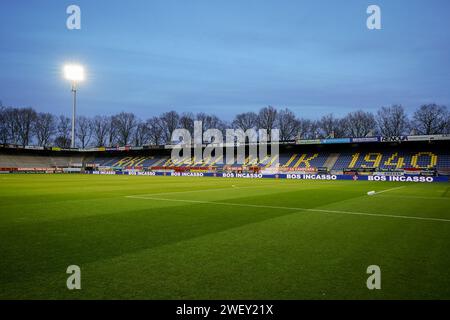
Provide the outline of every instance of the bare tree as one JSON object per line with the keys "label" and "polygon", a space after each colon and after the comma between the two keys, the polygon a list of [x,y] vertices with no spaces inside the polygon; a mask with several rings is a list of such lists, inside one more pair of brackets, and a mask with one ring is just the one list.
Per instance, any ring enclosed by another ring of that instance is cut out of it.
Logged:
{"label": "bare tree", "polygon": [[84,116],[80,116],[78,117],[77,118],[77,126],[76,135],[81,145],[81,148],[85,148],[89,143],[92,137],[92,132],[93,127],[92,120]]}
{"label": "bare tree", "polygon": [[1,106],[0,107],[0,143],[3,144],[7,144],[9,140],[9,133],[7,123],[7,112],[5,107]]}
{"label": "bare tree", "polygon": [[257,127],[258,123],[258,116],[256,113],[252,112],[245,112],[247,113],[243,113],[236,115],[232,123],[233,128],[238,129],[242,129],[240,130],[246,131],[249,129],[254,129]]}
{"label": "bare tree", "polygon": [[266,130],[269,137],[271,136],[271,132],[275,125],[277,116],[277,111],[274,107],[270,106],[263,108],[259,111],[258,118],[258,125],[260,129],[264,129]]}
{"label": "bare tree", "polygon": [[383,136],[387,137],[391,137],[404,135],[407,131],[409,126],[409,122],[406,114],[403,107],[400,105],[394,105],[390,107],[382,107],[377,113],[377,124],[380,132]]}
{"label": "bare tree", "polygon": [[105,146],[108,136],[108,134],[110,130],[110,119],[109,117],[101,116],[95,116],[92,122],[92,133],[94,138],[94,142],[97,147]]}
{"label": "bare tree", "polygon": [[135,128],[137,124],[137,120],[136,116],[132,113],[127,113],[123,112],[119,114],[114,116],[113,117],[113,125],[117,131],[117,141],[119,145],[125,146],[129,144]]}
{"label": "bare tree", "polygon": [[179,126],[184,129],[188,130],[191,134],[192,136],[194,129],[194,115],[191,113],[183,113],[180,118],[179,121]]}
{"label": "bare tree", "polygon": [[158,117],[152,117],[146,121],[146,125],[148,129],[149,141],[151,144],[158,145],[162,143],[164,138],[164,131],[163,124],[162,120]]}
{"label": "bare tree", "polygon": [[446,134],[450,134],[450,112],[447,113],[446,125],[443,133]]}
{"label": "bare tree", "polygon": [[108,144],[109,146],[113,146],[117,141],[117,128],[115,127],[114,118],[113,116],[109,117],[108,118],[109,123],[108,128]]}
{"label": "bare tree", "polygon": [[439,134],[445,133],[447,129],[448,124],[449,114],[446,106],[441,106],[434,104],[429,104],[425,105],[422,105],[419,109],[414,112],[412,126],[417,133],[426,135]]}
{"label": "bare tree", "polygon": [[38,113],[36,120],[36,125],[34,129],[38,145],[41,146],[50,146],[52,136],[56,133],[56,119],[52,114],[48,113]]}
{"label": "bare tree", "polygon": [[19,130],[18,125],[16,119],[16,114],[19,110],[16,108],[9,107],[4,109],[3,114],[4,125],[7,131],[6,135],[8,142],[13,144],[17,144],[19,140]]}
{"label": "bare tree", "polygon": [[170,143],[173,131],[178,128],[180,115],[175,111],[170,111],[163,114],[162,114],[160,118],[163,126],[164,132],[164,136],[165,142]]}
{"label": "bare tree", "polygon": [[136,128],[134,131],[133,138],[135,147],[136,146],[141,146],[147,143],[147,142],[149,138],[149,130],[146,124],[146,123],[139,121],[136,126]]}
{"label": "bare tree", "polygon": [[14,116],[15,126],[18,131],[19,142],[23,146],[29,145],[33,128],[36,120],[37,114],[35,110],[31,108],[21,108],[14,111]]}
{"label": "bare tree", "polygon": [[345,130],[344,121],[341,119],[335,118],[332,113],[327,115],[323,116],[318,123],[319,135],[320,137],[325,138],[337,138],[344,137],[345,135]]}
{"label": "bare tree", "polygon": [[[361,137],[380,133],[385,136],[397,136],[406,134],[410,126],[408,118],[402,106],[398,105],[380,108],[375,117],[372,113],[361,110],[350,113],[341,119],[335,117],[331,114],[325,115],[318,121],[296,118],[295,114],[289,109],[278,110],[270,106],[261,109],[258,114],[251,112],[242,113],[235,116],[231,124],[233,128],[245,130],[251,129],[266,129],[269,136],[273,128],[279,128],[281,140],[303,139],[314,139],[326,137],[342,137],[346,136]],[[194,120],[202,121],[203,131],[214,128],[225,131],[226,126],[225,122],[215,115],[206,113],[199,113],[195,116],[190,112],[179,115],[176,111],[169,111],[158,117],[149,118],[145,123],[139,121],[134,114],[123,112],[112,117],[100,116],[91,119],[81,116],[77,120],[77,138],[81,147],[85,148],[93,138],[96,146],[133,144],[140,146],[148,143],[155,144],[170,143],[172,132],[177,128],[185,128],[192,133],[194,128]],[[9,143],[26,145],[35,141],[42,146],[48,146],[54,139],[54,144],[61,147],[70,147],[70,140],[71,123],[69,118],[62,116],[57,118],[48,113],[37,113],[31,108],[21,108],[5,107],[0,104],[0,143],[5,144]],[[420,107],[414,114],[413,129],[420,134],[450,133],[450,114],[446,107],[433,104],[428,104]]]}
{"label": "bare tree", "polygon": [[311,137],[309,133],[310,131],[311,124],[311,120],[302,118],[298,119],[298,127],[296,139],[310,139]]}
{"label": "bare tree", "polygon": [[195,120],[203,122],[202,123],[202,128],[203,132],[210,129],[217,129],[222,130],[224,126],[224,123],[215,115],[203,113],[198,113]]}
{"label": "bare tree", "polygon": [[302,119],[298,119],[298,126],[297,135],[296,137],[300,139],[313,139],[317,137],[319,133],[318,132],[318,122],[316,121],[312,121],[308,119],[300,118]]}
{"label": "bare tree", "polygon": [[71,145],[71,119],[65,116],[61,115],[58,119],[57,130],[57,136],[55,140],[55,145],[62,148],[69,148]]}
{"label": "bare tree", "polygon": [[291,110],[287,109],[280,110],[277,115],[276,122],[276,126],[279,130],[279,137],[281,141],[291,140],[296,138],[300,127],[300,122],[296,118],[295,114]]}
{"label": "bare tree", "polygon": [[345,127],[346,135],[353,137],[365,137],[375,133],[376,125],[375,117],[372,113],[363,111],[364,110],[358,110],[350,113],[343,119],[343,123]]}

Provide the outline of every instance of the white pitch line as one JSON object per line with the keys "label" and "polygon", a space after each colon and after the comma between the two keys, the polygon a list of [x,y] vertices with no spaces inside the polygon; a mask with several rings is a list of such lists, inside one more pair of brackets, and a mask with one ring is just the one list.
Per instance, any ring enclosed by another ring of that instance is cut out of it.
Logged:
{"label": "white pitch line", "polygon": [[[273,186],[270,184],[261,184],[263,185],[251,186],[231,186],[226,188],[222,188],[200,189],[195,190],[177,191],[173,192],[155,193],[139,194],[127,196],[128,197],[139,197],[148,196],[163,195],[180,194],[191,193],[206,192],[217,191],[230,190],[249,189],[266,188],[269,190],[274,190],[267,187],[269,187]],[[283,185],[282,188],[295,187],[299,187],[299,185]],[[299,189],[299,191],[304,189],[300,188]],[[307,190],[312,190],[310,189],[306,189]],[[278,190],[281,188],[277,189]]]}
{"label": "white pitch line", "polygon": [[412,199],[416,199],[433,200],[446,200],[446,201],[450,200],[450,198],[442,197],[435,197],[417,196],[399,195],[382,195],[382,197],[399,198]]}
{"label": "white pitch line", "polygon": [[351,215],[369,216],[378,217],[383,217],[404,219],[419,220],[433,221],[446,222],[450,222],[450,219],[432,218],[423,217],[407,216],[385,214],[379,214],[360,212],[343,211],[333,210],[320,209],[302,208],[292,207],[276,206],[272,206],[249,204],[244,204],[221,202],[204,201],[196,200],[184,200],[180,199],[158,198],[149,197],[131,196],[125,196],[128,198],[159,201],[178,202],[201,204],[226,205],[227,206],[250,207],[255,208],[276,209],[298,211],[304,211],[326,213],[333,213]]}
{"label": "white pitch line", "polygon": [[375,195],[377,194],[386,193],[384,192],[389,192],[391,191],[400,189],[405,188],[405,186],[401,186],[401,187],[392,188],[380,191],[381,192],[376,192]]}
{"label": "white pitch line", "polygon": [[236,187],[230,186],[232,187],[222,188],[201,189],[195,190],[180,191],[172,192],[158,193],[144,194],[140,194],[128,196],[125,197],[138,197],[160,195],[183,194],[188,193],[209,192],[213,191],[234,190],[239,189],[258,188],[267,187],[265,186],[248,186],[240,187],[234,186]]}

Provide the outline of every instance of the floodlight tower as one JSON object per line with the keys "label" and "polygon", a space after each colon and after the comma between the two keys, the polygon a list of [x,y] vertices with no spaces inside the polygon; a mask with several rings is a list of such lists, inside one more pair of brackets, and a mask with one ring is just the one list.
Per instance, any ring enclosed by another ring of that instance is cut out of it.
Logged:
{"label": "floodlight tower", "polygon": [[71,64],[72,65],[64,65],[64,75],[67,80],[71,81],[71,90],[73,94],[73,100],[72,119],[71,142],[71,148],[75,148],[75,128],[76,106],[76,100],[77,88],[77,84],[85,79],[85,75],[83,66],[79,65],[75,65]]}

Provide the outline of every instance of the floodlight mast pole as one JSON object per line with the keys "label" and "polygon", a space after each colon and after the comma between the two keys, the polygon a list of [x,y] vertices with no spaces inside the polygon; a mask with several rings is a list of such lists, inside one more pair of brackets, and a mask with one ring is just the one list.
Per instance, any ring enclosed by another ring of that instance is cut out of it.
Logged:
{"label": "floodlight mast pole", "polygon": [[74,81],[72,81],[72,88],[71,90],[73,94],[73,104],[72,121],[71,140],[71,148],[75,148],[75,131],[76,105],[76,92],[77,94],[76,82]]}

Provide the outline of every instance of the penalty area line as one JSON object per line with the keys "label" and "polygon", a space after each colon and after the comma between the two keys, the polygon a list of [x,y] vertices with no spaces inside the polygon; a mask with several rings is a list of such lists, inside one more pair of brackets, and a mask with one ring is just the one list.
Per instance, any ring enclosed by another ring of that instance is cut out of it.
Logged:
{"label": "penalty area line", "polygon": [[199,200],[185,200],[181,199],[159,198],[153,197],[131,196],[125,196],[125,198],[136,199],[159,201],[174,202],[190,203],[197,204],[203,204],[220,205],[227,206],[246,207],[253,208],[274,209],[296,211],[319,212],[317,213],[350,215],[365,216],[380,217],[401,219],[420,220],[429,221],[450,222],[450,219],[434,218],[423,217],[409,216],[395,215],[385,214],[380,214],[361,212],[346,211],[334,210],[320,209],[308,208],[290,207],[280,206],[258,205],[254,204],[244,204],[224,202],[203,201]]}

